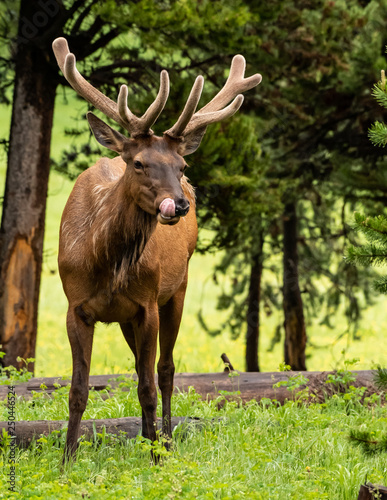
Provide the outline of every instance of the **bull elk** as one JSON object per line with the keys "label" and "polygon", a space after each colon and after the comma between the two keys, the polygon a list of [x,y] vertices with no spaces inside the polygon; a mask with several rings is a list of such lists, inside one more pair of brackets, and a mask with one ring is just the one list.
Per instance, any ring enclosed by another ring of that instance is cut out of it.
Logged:
{"label": "bull elk", "polygon": [[86,117],[98,143],[120,154],[113,159],[103,158],[79,176],[64,210],[61,222],[59,250],[59,272],[68,301],[67,330],[72,351],[73,370],[69,401],[69,418],[65,457],[75,456],[82,415],[87,405],[89,376],[95,322],[118,322],[128,345],[134,354],[136,371],[138,375],[138,395],[142,410],[142,435],[154,441],[156,437],[157,392],[154,378],[157,338],[159,333],[160,356],[157,366],[159,387],[162,395],[162,433],[171,438],[171,399],[174,373],[173,350],[179,329],[187,283],[188,262],[195,248],[197,236],[194,192],[184,174],[186,164],[183,157],[197,150],[208,125],[231,116],[240,108],[244,97],[238,94],[254,87],[262,81],[259,74],[244,79],[245,61],[241,55],[234,56],[225,86],[206,106],[195,112],[203,86],[203,76],[197,76],[183,111],[174,126],[158,138],[151,129],[164,107],[169,93],[169,77],[167,71],[161,71],[159,94],[141,118],[135,116],[127,106],[128,88],[122,84],[116,103],[88,83],[77,70],[75,56],[70,52],[66,39],[58,38],[53,43],[53,49],[60,68],[73,89],[96,108],[129,132],[131,138],[126,137],[89,112]]}

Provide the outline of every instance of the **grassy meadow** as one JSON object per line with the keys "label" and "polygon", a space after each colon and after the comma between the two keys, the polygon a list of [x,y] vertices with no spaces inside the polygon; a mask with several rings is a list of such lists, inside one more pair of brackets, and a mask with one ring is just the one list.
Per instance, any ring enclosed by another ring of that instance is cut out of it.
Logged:
{"label": "grassy meadow", "polygon": [[[71,356],[65,329],[66,303],[57,269],[58,232],[61,214],[73,184],[70,180],[52,170],[50,179],[47,209],[46,230],[36,358],[36,376],[70,375],[71,371]],[[204,256],[197,254],[191,259],[190,276],[182,324],[175,351],[176,366],[178,371],[198,372],[217,371],[222,369],[220,354],[226,351],[237,369],[244,370],[244,331],[236,341],[231,340],[228,331],[217,337],[210,337],[203,331],[196,317],[198,309],[202,305],[205,318],[210,326],[216,327],[223,316],[216,309],[216,298],[220,290],[212,281],[212,268],[218,257],[214,254]],[[343,349],[346,357],[360,359],[359,368],[369,368],[387,359],[385,332],[387,328],[387,311],[385,298],[379,298],[374,307],[367,309],[359,333],[361,341],[355,341],[346,332],[346,323],[340,312],[334,322],[335,329],[331,330],[315,321],[308,325],[308,337],[312,347],[308,347],[308,368],[312,370],[325,370],[337,367],[343,359]],[[133,358],[117,325],[99,325],[96,329],[91,374],[121,373],[133,368]],[[70,91],[58,94],[52,142],[52,156],[58,159],[63,149],[70,148],[74,140],[64,135],[64,128],[78,126],[75,120],[86,108]],[[282,359],[282,343],[276,345],[272,352],[267,352],[279,317],[275,315],[269,318],[262,314],[262,326],[260,346],[260,360],[262,371],[276,370]],[[8,138],[10,109],[0,105],[0,138]],[[0,189],[3,190],[6,168],[6,158],[3,152],[0,157]],[[227,277],[222,285],[227,286]]]}

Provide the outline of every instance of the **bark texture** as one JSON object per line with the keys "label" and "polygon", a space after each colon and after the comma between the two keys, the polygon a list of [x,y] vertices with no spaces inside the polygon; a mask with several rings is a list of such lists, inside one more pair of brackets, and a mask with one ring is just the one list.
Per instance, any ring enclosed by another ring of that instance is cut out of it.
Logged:
{"label": "bark texture", "polygon": [[[18,356],[27,359],[35,356],[40,279],[43,250],[44,227],[50,160],[50,146],[54,104],[58,76],[53,70],[47,54],[35,40],[40,40],[44,30],[49,28],[52,18],[42,11],[42,2],[22,0],[16,59],[14,94],[7,173],[3,212],[0,233],[0,339],[1,349],[7,353],[2,361],[3,366],[11,365],[20,367],[21,363],[17,361]],[[47,21],[45,26],[38,27],[43,21]],[[33,371],[33,363],[28,368]]]}
{"label": "bark texture", "polygon": [[306,370],[305,356],[306,340],[306,332],[302,299],[299,285],[298,262],[297,239],[298,235],[297,228],[296,202],[290,202],[285,205],[283,228],[283,300],[284,315],[285,341],[284,351],[285,363],[291,366],[292,370]]}
{"label": "bark texture", "polygon": [[259,347],[260,319],[259,315],[260,309],[261,283],[263,264],[263,236],[261,233],[257,246],[256,251],[252,258],[248,299],[247,323],[246,342],[246,354],[245,352],[246,368],[246,372],[259,372],[259,357],[258,353]]}

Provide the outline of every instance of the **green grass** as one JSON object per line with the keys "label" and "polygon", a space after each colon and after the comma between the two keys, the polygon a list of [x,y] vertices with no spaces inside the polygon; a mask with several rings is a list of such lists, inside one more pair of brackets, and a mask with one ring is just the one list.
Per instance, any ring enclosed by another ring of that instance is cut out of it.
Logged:
{"label": "green grass", "polygon": [[[192,390],[173,396],[173,414],[199,418],[204,422],[202,426],[179,427],[174,431],[173,450],[167,453],[157,442],[153,445],[141,439],[128,439],[100,434],[97,441],[81,441],[77,462],[61,471],[61,463],[65,433],[56,433],[46,438],[41,438],[26,450],[17,449],[16,476],[18,495],[7,493],[7,481],[9,449],[6,445],[0,451],[0,498],[63,499],[87,498],[94,499],[246,499],[304,499],[354,500],[367,474],[367,480],[374,483],[387,484],[386,454],[366,455],[348,440],[351,429],[367,429],[373,432],[373,438],[378,439],[386,430],[387,412],[378,398],[375,405],[361,404],[356,392],[350,389],[346,395],[336,395],[321,404],[313,403],[308,406],[299,402],[288,402],[282,407],[267,399],[260,404],[253,401],[244,406],[227,402],[219,411],[218,404],[222,397],[210,402],[204,401]],[[118,389],[105,402],[99,392],[91,391],[85,418],[120,417],[127,414],[140,416],[135,382],[129,382],[129,392]],[[62,387],[53,398],[37,392],[31,401],[19,400],[16,407],[17,419],[67,419],[68,387]],[[152,446],[155,452],[162,452],[162,466],[150,464],[149,450]],[[2,403],[2,417],[6,419],[8,408]]]}
{"label": "green grass", "polygon": [[[47,208],[46,230],[36,358],[36,376],[70,375],[71,371],[71,356],[65,329],[66,300],[62,290],[57,268],[58,233],[61,213],[74,183],[53,171],[50,178]],[[237,369],[244,370],[244,331],[238,340],[231,341],[228,331],[213,339],[205,333],[196,318],[198,307],[202,304],[206,321],[210,326],[217,327],[223,316],[216,309],[216,298],[220,291],[211,278],[213,265],[219,258],[215,255],[201,255],[195,254],[191,260],[189,282],[182,324],[175,351],[177,371],[201,372],[222,370],[220,354],[226,352]],[[359,368],[367,369],[376,364],[383,364],[387,356],[385,337],[387,320],[384,296],[374,306],[366,311],[359,333],[361,341],[355,341],[346,333],[346,323],[343,316],[338,314],[334,321],[335,329],[331,330],[315,321],[307,327],[310,344],[320,348],[308,347],[308,368],[312,370],[328,370],[336,367],[342,358],[342,350],[350,357],[358,357],[360,361]],[[92,361],[91,373],[96,374],[125,372],[129,367],[133,367],[133,359],[118,327],[99,325],[96,331]],[[67,103],[59,96],[55,114],[52,147],[52,156],[58,158],[63,148],[70,148],[74,140],[63,135],[63,128],[78,126],[74,119],[85,109],[82,103],[67,90],[68,99]],[[282,343],[277,345],[272,352],[267,352],[275,327],[282,320],[277,313],[268,318],[262,314],[260,353],[261,368],[265,371],[277,369],[283,355]],[[8,136],[10,108],[0,107],[0,138]],[[4,154],[0,158],[0,189],[3,189],[6,169],[6,160]]]}

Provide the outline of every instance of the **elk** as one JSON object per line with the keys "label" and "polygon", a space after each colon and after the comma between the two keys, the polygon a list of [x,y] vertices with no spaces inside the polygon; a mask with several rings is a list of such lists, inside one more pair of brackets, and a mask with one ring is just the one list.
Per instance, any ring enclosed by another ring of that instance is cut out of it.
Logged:
{"label": "elk", "polygon": [[60,230],[59,257],[59,272],[68,301],[67,330],[72,352],[73,370],[69,400],[69,421],[64,459],[75,457],[81,419],[87,403],[90,365],[95,322],[118,322],[126,341],[133,352],[138,380],[138,395],[142,410],[142,435],[156,441],[156,420],[157,392],[155,382],[155,367],[157,340],[159,334],[160,357],[157,365],[158,383],[162,397],[162,434],[171,439],[171,400],[174,372],[173,351],[180,325],[187,282],[188,262],[195,248],[197,236],[194,192],[184,174],[186,166],[184,157],[197,149],[208,125],[231,116],[240,108],[243,100],[241,93],[258,85],[262,79],[259,74],[244,79],[245,61],[241,54],[234,57],[226,84],[208,104],[195,113],[204,83],[203,76],[197,76],[182,113],[175,124],[159,138],[151,129],[164,107],[169,93],[169,76],[166,70],[161,71],[159,93],[142,117],[134,116],[127,104],[128,90],[126,85],[121,86],[116,103],[87,82],[77,70],[75,55],[70,53],[66,38],[57,38],[53,43],[53,49],[59,66],[68,82],[77,93],[131,134],[129,139],[89,112],[87,118],[92,132],[100,144],[118,153],[114,159],[102,158],[78,177],[63,213]]}

